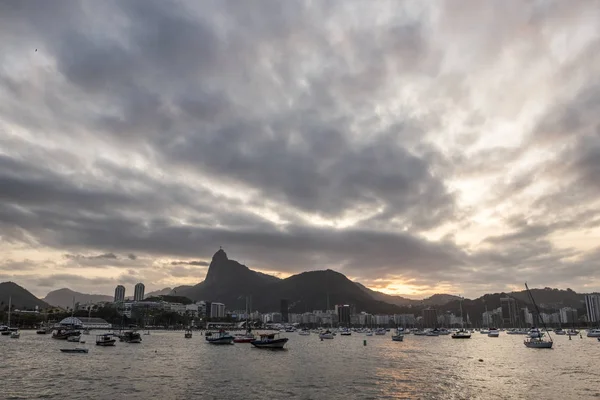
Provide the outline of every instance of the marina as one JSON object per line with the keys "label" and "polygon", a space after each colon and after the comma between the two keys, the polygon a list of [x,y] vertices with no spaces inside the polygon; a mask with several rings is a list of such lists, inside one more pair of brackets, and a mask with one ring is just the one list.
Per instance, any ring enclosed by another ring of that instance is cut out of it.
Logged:
{"label": "marina", "polygon": [[[141,344],[133,345],[119,342],[110,347],[65,343],[29,330],[21,332],[20,340],[14,341],[4,337],[0,340],[0,354],[4,354],[4,368],[11,371],[0,384],[7,398],[47,398],[54,399],[125,398],[130,399],[165,398],[234,398],[243,392],[245,399],[285,398],[412,398],[527,399],[534,390],[537,398],[571,398],[586,399],[600,396],[596,366],[600,353],[600,342],[594,338],[581,338],[556,337],[553,350],[536,350],[523,347],[523,336],[502,334],[493,340],[486,335],[473,335],[470,340],[457,341],[443,335],[436,338],[405,333],[401,343],[392,341],[392,333],[368,337],[363,332],[322,342],[317,335],[301,336],[300,331],[279,333],[281,338],[289,338],[284,350],[275,352],[258,349],[247,343],[227,346],[212,346],[205,342],[203,332],[195,331],[192,339],[185,339],[182,331],[152,331]],[[554,365],[533,378],[529,372],[540,365]],[[227,373],[207,375],[206,370],[219,370]],[[91,335],[101,335],[101,331],[93,331]]]}

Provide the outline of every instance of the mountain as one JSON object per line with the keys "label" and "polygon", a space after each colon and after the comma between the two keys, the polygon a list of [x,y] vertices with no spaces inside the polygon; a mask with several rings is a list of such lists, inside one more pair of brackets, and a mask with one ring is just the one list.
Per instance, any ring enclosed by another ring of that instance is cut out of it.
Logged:
{"label": "mountain", "polygon": [[145,294],[144,298],[154,297],[168,295],[173,291],[173,289],[169,287],[159,290],[153,291]]}
{"label": "mountain", "polygon": [[57,307],[66,308],[71,308],[73,304],[73,298],[75,298],[75,303],[85,304],[88,303],[107,302],[111,302],[115,299],[113,296],[93,294],[86,294],[73,291],[67,288],[61,289],[49,292],[43,300],[49,304]]}
{"label": "mountain", "polygon": [[372,297],[367,288],[357,285],[342,274],[331,270],[306,272],[283,279],[278,278],[252,270],[234,260],[229,260],[225,252],[221,248],[213,257],[205,280],[193,287],[179,290],[177,294],[195,300],[204,300],[224,303],[230,309],[244,309],[246,296],[251,297],[252,309],[264,311],[279,311],[281,299],[287,299],[290,312],[302,312],[326,309],[328,300],[331,309],[336,304],[351,304],[357,311],[382,312],[393,312],[398,310],[396,306]]}
{"label": "mountain", "polygon": [[370,289],[359,283],[355,282],[356,285],[364,292],[370,295],[373,299],[385,302],[391,304],[399,306],[405,306],[413,304],[417,304],[420,302],[418,301],[406,298],[396,295],[390,295]]}
{"label": "mountain", "polygon": [[22,287],[13,282],[2,282],[0,285],[0,303],[2,304],[2,308],[7,307],[9,302],[9,298],[12,298],[12,307],[19,309],[33,309],[37,306],[41,309],[48,308],[49,304],[39,299]]}
{"label": "mountain", "polygon": [[178,286],[172,289],[172,291],[167,294],[172,295],[177,295],[180,293],[178,292],[184,291],[193,287],[190,285],[180,285],[182,286]]}
{"label": "mountain", "polygon": [[455,301],[457,301],[461,298],[458,296],[446,294],[435,294],[431,296],[420,301],[420,303],[431,306],[437,306],[444,305],[450,302]]}

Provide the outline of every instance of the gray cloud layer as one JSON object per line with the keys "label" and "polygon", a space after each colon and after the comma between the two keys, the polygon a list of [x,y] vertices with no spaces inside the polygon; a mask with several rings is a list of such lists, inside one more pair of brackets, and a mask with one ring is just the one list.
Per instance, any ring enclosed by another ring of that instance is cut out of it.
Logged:
{"label": "gray cloud layer", "polygon": [[[600,118],[595,111],[600,100],[599,11],[588,4],[547,3],[543,5],[456,3],[347,2],[343,5],[305,2],[167,2],[157,1],[44,3],[24,1],[0,3],[0,146],[0,233],[7,249],[44,249],[69,253],[78,266],[135,268],[127,280],[176,278],[202,279],[204,261],[221,245],[246,265],[287,273],[331,267],[367,282],[398,279],[431,288],[443,283],[468,294],[529,281],[583,288],[598,259],[598,252],[557,241],[555,235],[593,233],[600,220],[597,198],[600,166]],[[475,216],[484,211],[502,222],[502,233],[491,229],[465,242],[456,237],[478,227]],[[464,205],[471,189],[456,189],[469,180],[477,180],[482,197],[476,204]],[[41,288],[57,281],[85,285],[62,271],[36,283]],[[516,145],[493,142],[489,132],[520,138]],[[561,33],[571,39],[568,50],[552,47]],[[499,127],[525,119],[518,135]],[[446,226],[442,240],[432,240],[432,232]],[[163,259],[168,267],[146,268]],[[115,279],[87,284],[113,285]]]}

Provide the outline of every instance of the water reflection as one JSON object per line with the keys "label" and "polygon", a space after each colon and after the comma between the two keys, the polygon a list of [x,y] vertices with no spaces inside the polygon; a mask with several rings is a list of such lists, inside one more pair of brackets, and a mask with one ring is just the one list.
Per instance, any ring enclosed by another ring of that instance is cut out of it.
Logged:
{"label": "water reflection", "polygon": [[596,365],[600,355],[600,342],[590,339],[570,340],[557,336],[554,350],[525,349],[520,336],[502,335],[498,340],[475,334],[471,340],[453,340],[448,337],[421,337],[408,335],[403,342],[392,342],[389,335],[366,338],[362,335],[338,336],[333,340],[320,341],[316,335],[304,336],[289,334],[288,351],[278,352],[254,349],[248,343],[229,346],[210,346],[200,334],[185,340],[181,332],[153,332],[141,345],[118,343],[116,347],[98,348],[92,345],[88,355],[62,354],[58,349],[66,343],[30,332],[23,332],[20,340],[0,338],[0,351],[3,361],[0,395],[15,399],[48,398],[97,399],[122,397],[129,399],[166,398],[262,399],[266,398],[317,399],[456,399],[591,398],[600,395],[600,374]]}

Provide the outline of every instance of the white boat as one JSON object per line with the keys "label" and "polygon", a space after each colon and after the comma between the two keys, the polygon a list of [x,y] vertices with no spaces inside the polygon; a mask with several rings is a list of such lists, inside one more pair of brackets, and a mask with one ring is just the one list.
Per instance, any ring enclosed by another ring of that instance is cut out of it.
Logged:
{"label": "white boat", "polygon": [[12,331],[10,335],[10,338],[14,338],[15,339],[20,338],[20,334],[19,330],[14,330],[16,331]]}
{"label": "white boat", "polygon": [[102,334],[104,335],[100,335],[96,336],[96,345],[105,347],[110,346],[115,346],[116,340],[112,334]]}
{"label": "white boat", "polygon": [[499,337],[500,332],[499,330],[494,328],[490,328],[488,332],[488,337]]}
{"label": "white boat", "polygon": [[558,328],[554,330],[554,333],[557,335],[566,335],[566,331],[562,330],[561,328]]}
{"label": "white boat", "polygon": [[310,334],[310,330],[304,329],[298,331],[298,334],[304,336],[309,336]]}
{"label": "white boat", "polygon": [[334,339],[334,336],[332,332],[328,330],[325,331],[320,333],[319,335],[320,339]]}
{"label": "white boat", "polygon": [[[531,328],[529,338],[525,339],[524,344],[527,348],[547,349],[551,349],[553,345],[553,342],[543,320],[540,317],[540,312],[531,292],[528,287],[527,283],[524,283],[529,296],[535,308],[536,313],[536,317],[540,320],[548,337],[548,341],[543,339],[544,334],[540,330],[536,328]],[[532,334],[534,335],[532,338]]]}
{"label": "white boat", "polygon": [[425,336],[435,337],[439,336],[439,330],[436,328],[432,330],[428,330],[425,332]]}
{"label": "white boat", "polygon": [[341,336],[349,336],[353,333],[348,329],[341,329],[343,330],[339,330],[341,331],[339,332]]}
{"label": "white boat", "polygon": [[403,341],[404,337],[403,332],[398,329],[396,330],[396,334],[391,336],[392,337],[392,341]]}
{"label": "white boat", "polygon": [[67,337],[67,342],[80,342],[81,336],[79,335],[73,335],[75,336],[71,336]]}
{"label": "white boat", "polygon": [[222,345],[233,344],[235,339],[234,336],[223,330],[221,330],[216,334],[207,335],[206,334],[205,339],[208,343],[218,345]]}
{"label": "white boat", "polygon": [[375,331],[375,335],[386,335],[386,333],[387,333],[385,329],[381,328]]}
{"label": "white boat", "polygon": [[591,329],[587,331],[587,337],[600,337],[600,329]]}
{"label": "white boat", "polygon": [[440,335],[448,335],[452,333],[448,330],[449,329],[443,328],[438,331],[439,336]]}
{"label": "white boat", "polygon": [[461,329],[453,333],[451,337],[454,339],[470,339],[471,337],[471,333],[464,329],[464,323],[463,314],[462,303],[463,299],[461,295],[460,299],[460,303],[461,321]]}
{"label": "white boat", "polygon": [[413,334],[416,336],[426,336],[426,332],[421,330],[418,330],[413,332]]}
{"label": "white boat", "polygon": [[366,336],[373,336],[373,332],[369,330],[366,332]]}

